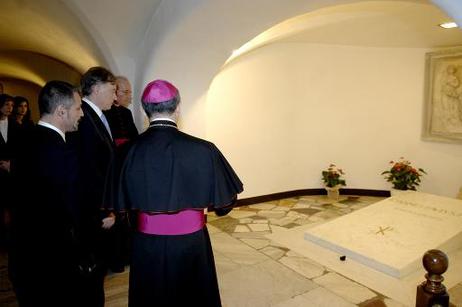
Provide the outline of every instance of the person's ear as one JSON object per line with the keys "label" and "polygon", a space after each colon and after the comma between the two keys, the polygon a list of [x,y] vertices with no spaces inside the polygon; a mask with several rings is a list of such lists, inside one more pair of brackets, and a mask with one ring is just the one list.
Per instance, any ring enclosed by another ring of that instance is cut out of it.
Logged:
{"label": "person's ear", "polygon": [[97,84],[93,85],[92,89],[92,93],[97,94],[100,92],[101,88],[101,87],[100,83],[95,83]]}
{"label": "person's ear", "polygon": [[57,107],[55,112],[57,113],[55,113],[58,117],[62,117],[66,114],[66,110],[63,105],[58,105],[58,107]]}

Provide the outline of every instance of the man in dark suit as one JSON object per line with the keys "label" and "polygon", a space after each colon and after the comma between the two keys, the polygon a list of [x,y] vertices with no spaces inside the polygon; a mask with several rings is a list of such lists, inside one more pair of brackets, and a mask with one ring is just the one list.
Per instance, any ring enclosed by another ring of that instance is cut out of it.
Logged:
{"label": "man in dark suit", "polygon": [[[64,81],[49,81],[41,91],[38,100],[41,118],[37,126],[33,127],[23,149],[17,156],[16,162],[11,173],[18,181],[16,195],[22,195],[18,199],[12,215],[12,227],[13,237],[9,260],[10,276],[20,307],[47,306],[79,306],[76,299],[80,296],[77,280],[78,275],[77,264],[76,236],[80,233],[80,209],[79,197],[80,193],[78,175],[79,165],[76,153],[66,142],[65,132],[77,130],[79,119],[83,116],[80,97],[76,88]],[[24,187],[28,190],[24,194]]]}
{"label": "man in dark suit", "polygon": [[80,124],[78,131],[72,134],[72,142],[77,148],[82,164],[82,182],[84,190],[83,201],[85,213],[90,223],[86,229],[90,229],[89,236],[92,240],[92,248],[98,269],[87,279],[88,291],[83,292],[90,294],[87,301],[94,306],[104,306],[104,280],[107,270],[107,261],[113,251],[110,228],[115,224],[114,204],[115,192],[115,148],[108,122],[102,111],[109,109],[116,98],[115,92],[116,88],[114,75],[106,69],[101,67],[92,67],[81,77],[82,105],[84,116]]}
{"label": "man in dark suit", "polygon": [[[120,170],[130,147],[138,135],[138,131],[134,123],[132,113],[128,107],[132,102],[132,89],[129,80],[123,76],[116,76],[116,94],[117,98],[113,103],[112,107],[109,110],[102,112],[106,115],[116,147],[116,177],[119,178]],[[127,213],[118,213],[115,225],[111,230],[113,233],[113,246],[116,250],[110,255],[109,264],[110,270],[114,272],[124,272],[125,266],[129,264],[130,252],[130,229]]]}

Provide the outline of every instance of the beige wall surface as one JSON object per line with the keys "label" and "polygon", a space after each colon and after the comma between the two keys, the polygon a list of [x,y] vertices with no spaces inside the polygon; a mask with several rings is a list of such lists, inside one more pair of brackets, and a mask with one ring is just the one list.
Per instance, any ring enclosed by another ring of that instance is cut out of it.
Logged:
{"label": "beige wall surface", "polygon": [[331,163],[335,163],[346,171],[347,184],[349,188],[373,189],[390,189],[390,184],[379,174],[389,167],[388,161],[404,157],[412,161],[415,166],[424,168],[429,174],[424,177],[420,191],[454,197],[462,183],[462,166],[462,153],[460,145],[421,141],[421,132],[423,106],[425,53],[430,50],[406,48],[377,48],[288,43],[282,43],[266,46],[240,58],[223,69],[214,79],[208,93],[206,105],[206,116],[207,138],[215,142],[227,157],[245,184],[243,198],[290,190],[322,187],[321,171]]}

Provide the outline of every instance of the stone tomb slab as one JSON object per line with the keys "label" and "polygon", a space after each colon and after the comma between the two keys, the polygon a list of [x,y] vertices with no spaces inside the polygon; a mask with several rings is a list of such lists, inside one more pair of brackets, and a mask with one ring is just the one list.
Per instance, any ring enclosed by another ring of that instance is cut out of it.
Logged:
{"label": "stone tomb slab", "polygon": [[402,278],[420,268],[423,254],[430,249],[439,249],[447,253],[459,249],[462,245],[462,201],[434,195],[410,191],[389,198],[339,218],[311,228],[304,233],[304,238],[314,244],[345,256],[366,266],[396,278]]}

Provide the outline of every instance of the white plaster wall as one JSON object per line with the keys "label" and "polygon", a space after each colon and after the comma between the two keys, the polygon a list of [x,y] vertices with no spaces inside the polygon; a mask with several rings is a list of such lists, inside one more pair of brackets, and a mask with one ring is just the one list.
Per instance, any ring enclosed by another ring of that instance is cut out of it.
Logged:
{"label": "white plaster wall", "polygon": [[[136,59],[137,65],[137,72],[136,83],[143,86],[152,80],[160,78],[172,81],[180,90],[182,97],[182,117],[180,125],[183,130],[200,137],[204,137],[206,129],[205,122],[205,96],[212,80],[233,50],[238,48],[268,28],[291,17],[311,11],[325,6],[364,1],[366,0],[278,0],[273,1],[263,0],[169,0],[161,1],[149,25],[144,39],[139,47],[141,51]],[[134,113],[138,125],[143,122],[141,113]],[[139,99],[141,90],[135,88],[135,99]],[[138,105],[134,105],[134,109],[139,109]]]}
{"label": "white plaster wall", "polygon": [[389,166],[388,161],[403,156],[429,173],[424,177],[420,191],[454,197],[462,183],[462,145],[427,142],[421,141],[421,136],[424,84],[424,54],[429,50],[415,49],[370,48],[327,45],[295,44],[274,44],[259,49],[235,61],[216,76],[208,92],[206,107],[207,138],[215,142],[227,157],[245,184],[245,191],[242,198],[298,189],[323,187],[320,178],[321,170],[332,162],[345,169],[348,188],[387,189],[391,186],[379,174]]}

